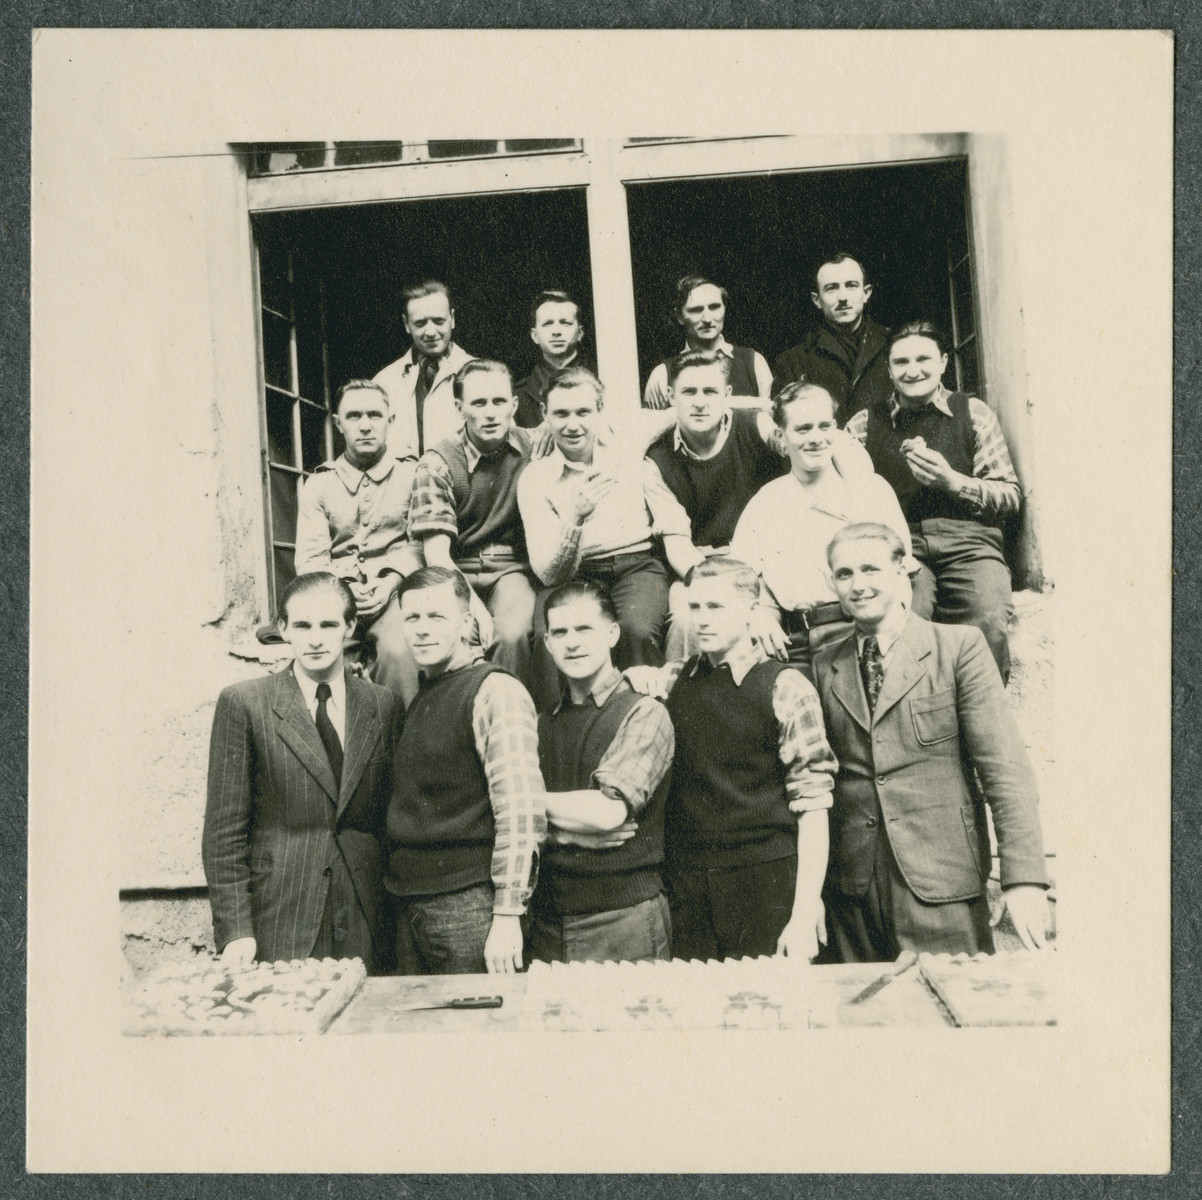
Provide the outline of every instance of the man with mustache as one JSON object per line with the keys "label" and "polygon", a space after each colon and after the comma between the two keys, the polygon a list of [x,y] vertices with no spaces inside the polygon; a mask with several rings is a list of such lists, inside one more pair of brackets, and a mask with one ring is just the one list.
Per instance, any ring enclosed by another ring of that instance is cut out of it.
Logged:
{"label": "man with mustache", "polygon": [[837,252],[817,266],[811,299],[822,315],[822,323],[806,335],[802,342],[780,354],[773,371],[773,395],[790,383],[804,379],[827,390],[836,401],[836,420],[841,429],[855,413],[888,396],[892,390],[885,357],[887,331],[874,321],[866,309],[873,290],[861,263],[845,252]]}

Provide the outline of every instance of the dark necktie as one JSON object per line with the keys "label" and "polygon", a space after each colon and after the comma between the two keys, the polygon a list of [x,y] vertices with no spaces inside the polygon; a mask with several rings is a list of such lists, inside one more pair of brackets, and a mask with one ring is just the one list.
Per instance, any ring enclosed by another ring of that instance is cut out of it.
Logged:
{"label": "dark necktie", "polygon": [[328,683],[323,682],[318,684],[316,692],[317,699],[316,724],[319,735],[325,748],[336,783],[340,786],[343,761],[343,747],[327,711],[327,702],[331,696],[331,689]]}
{"label": "dark necktie", "polygon": [[882,658],[878,641],[875,636],[867,636],[864,641],[860,664],[861,673],[870,711],[873,711],[883,684],[884,673]]}
{"label": "dark necktie", "polygon": [[439,360],[435,359],[424,359],[420,368],[418,382],[416,390],[416,411],[419,454],[424,450],[424,402],[438,374]]}

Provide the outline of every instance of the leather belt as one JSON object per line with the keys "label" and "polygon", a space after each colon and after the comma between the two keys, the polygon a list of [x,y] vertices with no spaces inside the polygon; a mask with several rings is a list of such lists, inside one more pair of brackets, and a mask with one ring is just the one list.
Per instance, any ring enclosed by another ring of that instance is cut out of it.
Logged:
{"label": "leather belt", "polygon": [[836,601],[817,604],[805,609],[793,610],[785,610],[782,614],[783,625],[787,632],[809,631],[814,628],[838,622],[846,622],[850,620],[840,604]]}

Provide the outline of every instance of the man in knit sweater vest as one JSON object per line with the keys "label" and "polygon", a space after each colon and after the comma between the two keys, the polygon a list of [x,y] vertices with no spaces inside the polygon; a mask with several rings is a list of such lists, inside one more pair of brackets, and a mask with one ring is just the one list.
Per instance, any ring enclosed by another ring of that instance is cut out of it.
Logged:
{"label": "man in knit sweater vest", "polygon": [[517,479],[531,457],[531,435],[514,424],[517,404],[508,367],[498,362],[478,358],[461,367],[453,380],[455,403],[463,419],[463,428],[456,436],[444,439],[421,457],[415,477],[409,516],[409,537],[421,542],[426,565],[457,569],[466,577],[476,596],[487,604],[496,643],[492,660],[529,685],[530,637],[536,593],[527,558],[525,537],[517,502]]}
{"label": "man in knit sweater vest", "polygon": [[526,689],[495,664],[482,662],[470,644],[469,589],[460,571],[429,566],[414,573],[400,586],[399,600],[406,637],[421,671],[419,692],[410,705],[394,747],[393,790],[386,817],[388,855],[384,880],[396,916],[397,968],[400,974],[508,973],[522,968],[521,922],[536,876],[538,848],[545,831],[544,789],[538,762],[536,716]]}
{"label": "man in knit sweater vest", "polygon": [[809,681],[796,669],[766,656],[750,633],[760,585],[755,570],[730,558],[711,558],[694,568],[689,579],[689,603],[702,656],[662,668],[659,679],[640,671],[633,685],[656,694],[669,685],[667,707],[677,735],[672,780],[665,816],[665,871],[672,918],[674,957],[703,959],[781,954],[813,960],[826,940],[821,894],[828,853],[827,813],[837,764],[826,739],[818,697]]}
{"label": "man in knit sweater vest", "polygon": [[1005,683],[1009,675],[1008,628],[1013,609],[1011,575],[1003,553],[1002,522],[1018,512],[1021,501],[1020,485],[998,420],[983,400],[960,393],[949,393],[941,381],[949,361],[944,336],[926,320],[908,323],[891,334],[886,355],[895,392],[851,418],[846,431],[865,444],[876,471],[893,486],[910,527],[913,554],[921,566],[913,582],[913,613],[940,623],[976,625],[984,635]]}
{"label": "man in knit sweater vest", "polygon": [[553,590],[546,601],[546,646],[568,685],[560,707],[539,717],[539,754],[546,788],[549,840],[531,910],[529,957],[549,962],[669,959],[671,927],[660,869],[663,857],[663,812],[674,748],[674,733],[668,713],[658,700],[637,694],[613,665],[612,653],[620,634],[612,599],[597,583],[578,579]]}
{"label": "man in knit sweater vest", "polygon": [[[696,651],[689,634],[688,608],[683,580],[694,565],[728,548],[744,508],[763,485],[788,473],[790,463],[780,447],[774,422],[767,411],[731,410],[730,361],[712,351],[689,351],[668,362],[667,385],[677,419],[650,443],[643,466],[644,493],[654,526],[662,536],[665,556],[676,579],[669,590],[669,626],[664,649],[668,661],[681,660]],[[872,477],[871,461],[856,441],[839,431],[832,438],[832,463],[840,475],[852,481]],[[770,655],[785,659],[789,643],[769,609],[757,610],[754,632]]]}

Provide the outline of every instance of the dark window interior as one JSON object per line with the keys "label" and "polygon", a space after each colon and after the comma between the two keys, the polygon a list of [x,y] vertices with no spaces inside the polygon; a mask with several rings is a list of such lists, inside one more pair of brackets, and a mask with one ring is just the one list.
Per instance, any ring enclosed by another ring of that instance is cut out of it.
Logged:
{"label": "dark window interior", "polygon": [[529,338],[529,304],[536,293],[548,287],[566,288],[585,306],[585,346],[593,347],[592,289],[584,191],[580,189],[353,206],[256,216],[255,228],[258,241],[282,241],[296,248],[323,286],[331,392],[349,378],[370,377],[407,350],[410,341],[402,325],[401,288],[429,277],[448,283],[456,300],[456,341],[474,355],[506,361],[519,379],[532,367],[538,352]]}
{"label": "dark window interior", "polygon": [[[975,329],[966,207],[966,168],[962,159],[932,163],[627,185],[641,383],[659,361],[680,351],[684,336],[671,311],[677,279],[690,273],[706,276],[725,286],[730,294],[725,336],[762,352],[771,365],[777,355],[797,342],[821,317],[811,301],[812,272],[821,256],[843,249],[862,261],[874,288],[869,311],[886,327],[923,315],[952,334],[950,268],[960,264],[953,278],[958,293],[957,314],[961,342]],[[968,340],[961,351],[962,386],[980,393],[974,341]],[[956,382],[949,367],[947,384]]]}

